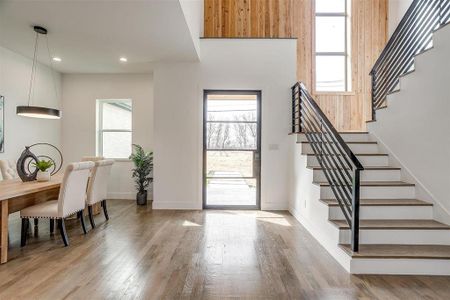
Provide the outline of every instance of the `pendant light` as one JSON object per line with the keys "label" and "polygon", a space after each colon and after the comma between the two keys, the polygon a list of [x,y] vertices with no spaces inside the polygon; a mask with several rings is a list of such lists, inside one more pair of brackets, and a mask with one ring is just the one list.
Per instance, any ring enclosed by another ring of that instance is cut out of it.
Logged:
{"label": "pendant light", "polygon": [[56,98],[58,98],[57,90],[54,76],[54,72],[48,42],[47,29],[40,26],[34,26],[34,30],[36,33],[34,52],[32,68],[31,73],[30,83],[28,97],[28,106],[18,106],[16,111],[17,115],[27,117],[39,118],[50,119],[60,119],[61,115],[61,111],[57,109],[45,107],[31,105],[33,86],[35,80],[35,76],[37,64],[37,53],[38,49],[39,35],[46,35],[46,43],[50,62],[51,70],[53,85],[54,85]]}

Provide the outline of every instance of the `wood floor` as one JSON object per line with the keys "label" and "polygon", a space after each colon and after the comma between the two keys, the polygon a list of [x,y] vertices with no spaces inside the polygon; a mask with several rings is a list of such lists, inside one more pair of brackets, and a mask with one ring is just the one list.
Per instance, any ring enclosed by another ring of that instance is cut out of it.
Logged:
{"label": "wood floor", "polygon": [[284,212],[226,211],[153,211],[149,208],[136,207],[132,201],[110,200],[109,205],[110,221],[104,222],[102,214],[96,217],[97,228],[84,236],[76,219],[67,223],[71,246],[64,248],[59,235],[49,236],[47,222],[40,222],[38,237],[29,237],[29,242],[25,248],[20,249],[19,244],[20,225],[16,216],[11,217],[11,261],[0,266],[0,299],[127,299],[131,298],[150,299],[212,299],[235,298],[262,299],[450,299],[450,277],[404,276],[353,276],[348,274],[306,231],[292,216]]}

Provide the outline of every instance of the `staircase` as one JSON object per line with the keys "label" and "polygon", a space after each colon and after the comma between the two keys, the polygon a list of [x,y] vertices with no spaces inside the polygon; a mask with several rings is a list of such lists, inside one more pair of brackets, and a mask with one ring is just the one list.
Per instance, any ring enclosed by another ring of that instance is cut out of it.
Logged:
{"label": "staircase", "polygon": [[[438,214],[442,221],[442,213],[424,192],[423,186],[418,186],[410,180],[411,174],[403,169],[397,157],[393,157],[373,134],[368,132],[338,133],[320,109],[303,84],[297,83],[293,88],[292,119],[292,132],[296,137],[296,144],[292,152],[293,166],[292,198],[290,204],[290,211],[345,269],[354,274],[403,274],[450,275],[450,226],[435,219]],[[430,52],[433,36],[437,30],[449,29],[450,15],[450,0],[415,0],[400,23],[372,70],[372,93],[373,121],[376,121],[377,110],[383,109],[382,119],[369,126],[376,133],[392,131],[395,126],[395,116],[390,117],[391,121],[383,130],[380,122],[387,121],[387,100],[399,93],[400,82],[413,73],[416,56]],[[397,117],[403,116],[406,105],[401,108],[395,104]],[[420,120],[415,115],[412,119],[420,125]],[[396,131],[396,138],[400,138],[402,131]],[[445,67],[448,63],[443,63],[442,69],[448,71]],[[428,76],[437,76],[430,70]],[[422,90],[426,87],[422,84],[418,84]],[[450,220],[450,216],[446,216],[444,220]],[[435,41],[435,47],[441,45]]]}
{"label": "staircase", "polygon": [[312,205],[322,220],[308,220],[308,216],[298,212],[306,207],[293,208],[294,214],[310,230],[316,222],[318,227],[325,225],[329,227],[327,231],[332,232],[328,237],[313,230],[313,234],[327,247],[333,237],[337,247],[329,251],[353,274],[417,274],[450,275],[450,226],[433,220],[433,204],[417,198],[415,185],[402,180],[402,168],[390,166],[389,154],[382,153],[375,138],[365,131],[364,133],[344,133],[340,135],[363,165],[364,169],[361,173],[360,192],[360,243],[358,252],[352,252],[350,245],[350,228],[332,191],[323,171],[305,134],[297,134],[297,143],[304,166],[303,172],[309,174],[304,176],[310,178],[317,198],[305,200],[318,202]]}

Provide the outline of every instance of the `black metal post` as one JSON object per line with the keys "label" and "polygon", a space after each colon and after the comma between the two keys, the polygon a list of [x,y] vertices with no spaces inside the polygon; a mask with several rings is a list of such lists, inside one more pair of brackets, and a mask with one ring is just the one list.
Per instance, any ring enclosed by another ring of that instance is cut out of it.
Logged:
{"label": "black metal post", "polygon": [[296,105],[295,104],[295,89],[296,85],[294,85],[291,90],[292,90],[292,121],[292,126],[291,130],[292,133],[296,133],[296,129],[295,114]]}
{"label": "black metal post", "polygon": [[360,210],[359,212],[360,206],[360,169],[356,168],[354,172],[353,180],[353,184],[352,207],[352,215],[351,238],[351,247],[353,252],[359,252],[359,232]]}
{"label": "black metal post", "polygon": [[305,132],[303,130],[304,125],[303,127],[302,125],[303,121],[302,120],[302,111],[301,113],[302,107],[302,90],[300,86],[298,86],[298,99],[299,117],[299,133]]}
{"label": "black metal post", "polygon": [[376,121],[376,115],[375,98],[375,76],[374,72],[371,72],[371,94],[372,102],[371,100],[372,106],[372,121]]}

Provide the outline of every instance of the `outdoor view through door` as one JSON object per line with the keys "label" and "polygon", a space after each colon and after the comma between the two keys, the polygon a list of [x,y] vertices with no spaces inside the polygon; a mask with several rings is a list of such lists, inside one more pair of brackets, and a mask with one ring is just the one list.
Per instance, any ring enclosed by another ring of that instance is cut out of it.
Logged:
{"label": "outdoor view through door", "polygon": [[213,91],[209,90],[204,92],[204,120],[203,183],[203,202],[205,208],[229,208],[258,209],[260,205],[260,168],[261,162],[260,147],[261,143],[260,139],[261,91]]}

